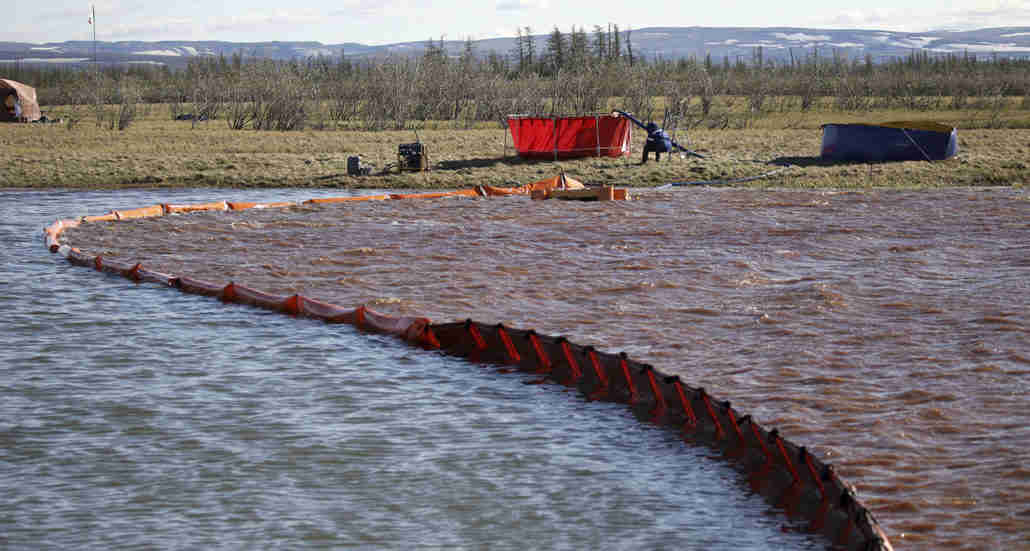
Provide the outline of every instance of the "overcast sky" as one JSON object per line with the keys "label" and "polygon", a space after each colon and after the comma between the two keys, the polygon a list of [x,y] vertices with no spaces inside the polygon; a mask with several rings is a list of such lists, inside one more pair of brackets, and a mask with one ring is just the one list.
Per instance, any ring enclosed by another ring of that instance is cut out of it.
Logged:
{"label": "overcast sky", "polygon": [[[514,35],[517,28],[531,27],[535,34],[544,34],[556,26],[567,32],[573,25],[591,30],[594,25],[618,24],[621,29],[663,26],[778,26],[875,29],[920,32],[931,30],[963,30],[988,27],[1030,26],[1030,0],[865,0],[861,2],[814,0],[771,1],[723,0],[704,2],[662,1],[641,3],[610,0],[301,0],[283,1],[261,0],[175,0],[160,2],[152,0],[97,0],[97,39],[106,41],[215,40],[240,42],[279,41],[314,41],[330,44],[353,42],[374,45],[444,37],[449,40],[479,39]],[[45,0],[32,2],[15,2],[9,6],[0,41],[44,43],[91,39],[88,0]]]}

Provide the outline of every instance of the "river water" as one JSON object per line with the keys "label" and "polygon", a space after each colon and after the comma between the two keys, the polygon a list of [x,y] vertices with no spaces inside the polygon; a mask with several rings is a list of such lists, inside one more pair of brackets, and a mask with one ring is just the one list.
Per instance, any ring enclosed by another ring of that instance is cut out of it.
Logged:
{"label": "river water", "polygon": [[[526,378],[408,347],[394,339],[214,301],[79,268],[46,251],[39,231],[56,219],[163,202],[191,203],[239,197],[244,191],[194,190],[91,192],[43,192],[0,190],[0,310],[0,510],[1,549],[649,549],[679,547],[743,550],[824,548],[823,541],[793,529],[759,497],[748,493],[746,482],[709,450],[684,444],[671,432],[641,424],[621,405],[587,402],[554,386],[525,385]],[[203,233],[186,237],[175,249],[154,252],[216,260],[218,249],[199,254],[199,247],[225,239],[217,216]],[[271,212],[252,211],[257,217],[232,217],[232,222],[304,228],[306,211],[282,211],[261,223]],[[246,200],[300,200],[313,196],[310,190],[245,192]],[[274,275],[283,267],[262,268],[261,251],[235,251],[235,261]],[[317,253],[325,235],[303,230],[305,252]],[[350,272],[380,258],[356,251]],[[379,246],[346,241],[346,251]],[[334,248],[312,256],[329,258],[345,252]],[[385,233],[399,226],[384,219],[377,227]],[[435,282],[448,276],[426,271],[421,277]],[[347,299],[322,287],[317,294]],[[176,217],[187,226],[202,218]]]}
{"label": "river water", "polygon": [[[426,315],[439,322],[470,318],[569,336],[572,341],[622,352],[706,388],[834,464],[880,520],[899,549],[1030,548],[1030,399],[1030,201],[1024,189],[833,192],[696,189],[640,193],[632,203],[532,202],[525,198],[391,201],[193,215],[87,226],[68,234],[69,241],[95,253],[144,261],[152,269],[224,283],[235,281],[280,294],[299,292],[344,306],[364,304],[386,313]],[[104,208],[143,206],[157,201],[123,197]],[[96,275],[77,274],[79,281],[96,282]]]}

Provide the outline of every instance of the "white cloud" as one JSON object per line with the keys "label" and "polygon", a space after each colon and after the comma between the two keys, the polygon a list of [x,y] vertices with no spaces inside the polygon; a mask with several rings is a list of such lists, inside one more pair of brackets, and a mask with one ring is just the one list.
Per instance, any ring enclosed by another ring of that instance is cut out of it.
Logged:
{"label": "white cloud", "polygon": [[382,0],[348,0],[337,4],[336,9],[329,12],[329,16],[352,18],[369,18],[377,16],[386,16],[409,8],[405,5],[398,5],[398,2],[393,2]]}
{"label": "white cloud", "polygon": [[853,28],[881,28],[891,26],[892,19],[891,12],[887,10],[874,8],[875,9],[855,10],[846,10],[841,12],[829,19],[822,20],[822,23],[828,23],[832,26],[836,27]]}
{"label": "white cloud", "polygon": [[497,11],[508,12],[514,12],[527,11],[537,9],[544,9],[548,7],[548,0],[497,0],[496,5]]}
{"label": "white cloud", "polygon": [[[143,0],[47,0],[19,4],[16,19],[24,23],[0,28],[0,40],[37,43],[90,39],[93,31],[87,24],[90,2],[96,2],[98,24],[95,28],[100,40],[219,40],[243,42],[274,41],[318,41],[328,45],[349,42],[380,44],[422,41],[431,36],[459,40],[470,35],[478,39],[509,37],[528,26],[544,35],[556,25],[564,32],[574,26],[590,30],[596,25],[618,24],[623,29],[632,29],[637,40],[647,38],[635,31],[652,27],[806,27],[814,30],[784,30],[776,44],[829,43],[820,28],[842,28],[930,33],[945,37],[942,30],[1009,26],[1008,34],[1024,35],[1016,26],[1030,26],[1030,0],[960,0],[950,3],[910,0],[906,2],[875,0],[847,5],[807,0],[775,4],[750,0],[725,0],[720,3],[694,6],[689,10],[646,10],[607,0],[497,0],[490,1],[442,0],[427,3],[414,0],[294,0],[287,2],[268,0],[182,0],[162,3]],[[1026,38],[1011,36],[1005,40],[1021,44]],[[762,37],[773,38],[771,31]]]}
{"label": "white cloud", "polygon": [[119,22],[112,25],[99,25],[97,29],[98,38],[104,40],[129,38],[143,40],[159,40],[165,37],[174,36],[190,36],[197,27],[192,20],[185,18],[149,18],[140,20],[122,20],[127,22]]}
{"label": "white cloud", "polygon": [[236,15],[216,17],[213,22],[207,25],[208,30],[217,32],[222,31],[231,31],[252,30],[267,26],[272,27],[281,27],[319,23],[324,20],[324,15],[310,12],[301,12],[295,13],[283,10],[279,10],[272,12],[255,12],[242,15]]}
{"label": "white cloud", "polygon": [[917,6],[905,6],[894,8],[872,8],[845,10],[831,17],[810,20],[814,26],[828,25],[835,28],[845,28],[868,29],[884,28],[897,31],[916,32],[945,29],[954,30],[971,30],[985,28],[1024,25],[1030,23],[1030,2],[1023,0],[989,0],[973,2],[962,2],[973,6],[956,6],[954,2],[950,7],[930,10]]}

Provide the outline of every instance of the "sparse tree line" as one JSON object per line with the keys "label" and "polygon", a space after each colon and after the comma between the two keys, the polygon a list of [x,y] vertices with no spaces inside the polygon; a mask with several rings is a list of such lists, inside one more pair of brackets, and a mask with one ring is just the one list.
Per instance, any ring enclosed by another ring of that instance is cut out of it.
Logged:
{"label": "sparse tree line", "polygon": [[82,70],[9,65],[0,69],[4,76],[36,86],[41,105],[66,105],[83,121],[92,113],[98,125],[127,128],[141,105],[166,104],[172,117],[190,113],[197,120],[218,119],[234,129],[285,130],[312,128],[400,129],[437,120],[467,126],[484,121],[500,121],[509,113],[568,114],[606,111],[615,106],[648,118],[670,118],[682,125],[729,126],[731,113],[743,113],[746,120],[770,112],[806,111],[818,107],[857,112],[879,109],[931,110],[952,109],[983,109],[999,112],[1015,102],[1030,110],[1030,60],[960,54],[934,55],[917,50],[906,57],[885,62],[845,57],[837,51],[791,51],[788,61],[766,59],[761,47],[740,58],[648,59],[633,51],[631,31],[621,31],[615,25],[588,33],[582,27],[565,33],[555,28],[540,45],[528,26],[519,30],[511,53],[479,55],[470,39],[458,55],[446,52],[443,42],[428,41],[422,56],[353,61],[345,57],[281,61],[232,57],[194,59],[183,70],[138,66]]}

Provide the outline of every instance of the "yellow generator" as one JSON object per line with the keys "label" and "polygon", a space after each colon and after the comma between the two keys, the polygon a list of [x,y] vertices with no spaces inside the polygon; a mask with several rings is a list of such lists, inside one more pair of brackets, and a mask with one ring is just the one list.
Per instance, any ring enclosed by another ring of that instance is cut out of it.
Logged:
{"label": "yellow generator", "polygon": [[398,171],[411,171],[416,172],[429,170],[428,152],[426,146],[418,142],[413,143],[403,144],[398,145],[398,160],[397,165]]}

